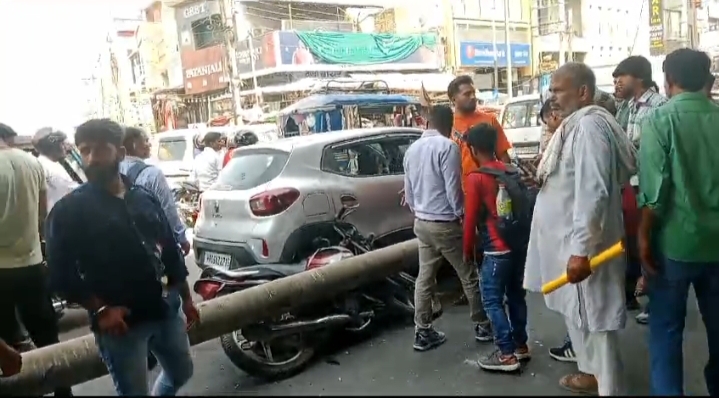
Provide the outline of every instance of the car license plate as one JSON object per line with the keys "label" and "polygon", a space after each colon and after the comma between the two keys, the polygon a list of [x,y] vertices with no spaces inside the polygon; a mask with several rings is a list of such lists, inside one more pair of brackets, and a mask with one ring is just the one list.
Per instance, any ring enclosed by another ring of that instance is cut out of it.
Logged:
{"label": "car license plate", "polygon": [[230,255],[211,252],[205,252],[204,257],[204,264],[217,267],[225,270],[230,268],[232,258]]}

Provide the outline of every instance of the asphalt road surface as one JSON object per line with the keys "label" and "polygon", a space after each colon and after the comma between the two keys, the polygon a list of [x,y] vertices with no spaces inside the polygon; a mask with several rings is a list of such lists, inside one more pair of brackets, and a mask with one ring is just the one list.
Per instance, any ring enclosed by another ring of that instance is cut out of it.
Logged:
{"label": "asphalt road surface", "polygon": [[[447,334],[447,343],[437,349],[423,353],[417,353],[412,350],[413,331],[411,326],[389,326],[365,341],[334,341],[331,350],[303,373],[287,380],[273,383],[266,383],[253,379],[235,367],[224,354],[217,339],[193,348],[195,370],[193,378],[181,391],[180,395],[471,395],[572,395],[559,387],[558,381],[564,374],[576,371],[576,365],[556,362],[549,357],[546,349],[563,341],[565,330],[561,318],[546,309],[540,295],[528,295],[530,311],[530,343],[534,356],[520,374],[496,374],[480,371],[476,363],[477,356],[488,351],[492,347],[474,341],[472,329],[468,321],[467,307],[446,307],[444,315],[436,322],[436,326]],[[685,337],[685,381],[688,395],[707,395],[703,379],[703,368],[707,360],[705,331],[693,297],[690,300]],[[630,395],[648,395],[648,355],[646,339],[646,327],[638,325],[631,319],[626,330],[622,332],[623,355]],[[112,383],[108,376],[73,387],[76,395],[115,395]],[[87,328],[78,328],[63,334],[63,340],[87,333]],[[200,272],[192,260],[187,259],[193,283]],[[62,321],[66,324],[81,313],[72,313]]]}

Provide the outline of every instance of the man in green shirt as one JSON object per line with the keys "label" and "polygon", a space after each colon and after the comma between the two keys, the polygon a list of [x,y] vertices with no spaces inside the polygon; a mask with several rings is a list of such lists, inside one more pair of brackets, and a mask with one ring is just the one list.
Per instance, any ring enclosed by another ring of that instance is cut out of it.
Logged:
{"label": "man in green shirt", "polygon": [[705,377],[708,391],[711,396],[719,395],[719,245],[717,241],[719,234],[719,107],[707,98],[704,89],[709,73],[711,61],[705,53],[687,48],[677,50],[666,56],[663,67],[669,101],[646,116],[642,122],[639,155],[639,188],[638,203],[642,210],[639,232],[639,248],[643,267],[649,278],[649,294],[652,312],[649,322],[650,379],[652,395],[683,395],[683,375],[682,346],[689,287],[693,285],[700,311],[706,328],[709,351],[709,362],[705,369]]}

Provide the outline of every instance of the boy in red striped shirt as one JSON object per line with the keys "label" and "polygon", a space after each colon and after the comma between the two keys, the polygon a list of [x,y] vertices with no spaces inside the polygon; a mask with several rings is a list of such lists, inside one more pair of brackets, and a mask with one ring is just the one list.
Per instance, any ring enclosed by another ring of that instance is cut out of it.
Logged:
{"label": "boy in red striped shirt", "polygon": [[[509,242],[505,242],[499,223],[496,204],[499,186],[494,176],[478,172],[467,174],[465,185],[465,211],[463,245],[465,261],[474,261],[476,250],[482,250],[484,254],[480,270],[480,284],[484,307],[491,322],[497,349],[486,357],[479,360],[481,369],[508,372],[519,370],[521,359],[529,359],[530,353],[527,344],[528,338],[526,330],[527,308],[523,286],[524,266],[527,249],[511,251]],[[489,124],[483,123],[469,129],[466,140],[472,155],[480,166],[507,171],[507,166],[496,157],[497,130]],[[506,294],[508,314],[505,310],[504,299]],[[479,242],[477,242],[477,228],[479,232]]]}

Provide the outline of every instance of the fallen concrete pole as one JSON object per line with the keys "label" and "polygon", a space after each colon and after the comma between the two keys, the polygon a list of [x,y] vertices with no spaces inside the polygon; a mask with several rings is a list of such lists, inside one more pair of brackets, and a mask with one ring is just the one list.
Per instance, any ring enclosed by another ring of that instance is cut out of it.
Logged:
{"label": "fallen concrete pole", "polygon": [[[347,259],[333,265],[295,275],[198,304],[202,322],[190,331],[191,345],[208,341],[246,326],[284,313],[295,307],[321,300],[357,287],[365,283],[385,277],[417,264],[417,240],[408,241]],[[0,378],[0,396],[36,396],[50,393],[58,386],[76,385],[105,375],[107,371],[98,354],[93,334],[84,336],[55,345],[34,350],[23,354],[23,368],[20,374],[7,378]]]}

